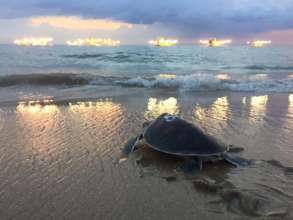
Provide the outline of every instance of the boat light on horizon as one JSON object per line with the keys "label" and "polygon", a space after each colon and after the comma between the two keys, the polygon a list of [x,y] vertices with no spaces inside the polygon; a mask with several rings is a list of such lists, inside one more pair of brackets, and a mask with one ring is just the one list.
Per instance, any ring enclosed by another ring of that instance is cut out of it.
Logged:
{"label": "boat light on horizon", "polygon": [[50,37],[44,38],[37,38],[31,37],[27,37],[22,39],[17,39],[12,42],[16,45],[21,46],[48,46],[52,44],[53,40],[54,39]]}
{"label": "boat light on horizon", "polygon": [[176,39],[169,39],[161,37],[162,38],[159,38],[155,40],[151,40],[150,39],[149,44],[156,46],[175,46],[178,42],[178,40]]}
{"label": "boat light on horizon", "polygon": [[214,47],[218,47],[230,44],[232,43],[232,40],[230,39],[217,40],[216,38],[212,39],[203,39],[199,40],[199,42],[201,45]]}
{"label": "boat light on horizon", "polygon": [[270,40],[256,40],[251,42],[249,41],[246,43],[250,45],[253,47],[263,47],[272,43],[272,41]]}
{"label": "boat light on horizon", "polygon": [[91,38],[87,38],[83,39],[78,39],[71,41],[66,41],[66,44],[69,46],[118,46],[120,45],[120,41],[116,40],[109,39]]}

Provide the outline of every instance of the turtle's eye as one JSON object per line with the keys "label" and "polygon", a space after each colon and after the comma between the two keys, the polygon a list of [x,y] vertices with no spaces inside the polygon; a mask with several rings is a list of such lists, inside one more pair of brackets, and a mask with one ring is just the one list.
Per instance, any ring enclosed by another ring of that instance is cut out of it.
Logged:
{"label": "turtle's eye", "polygon": [[167,122],[171,122],[175,120],[176,118],[176,117],[171,115],[167,115],[165,116],[164,117],[165,121]]}

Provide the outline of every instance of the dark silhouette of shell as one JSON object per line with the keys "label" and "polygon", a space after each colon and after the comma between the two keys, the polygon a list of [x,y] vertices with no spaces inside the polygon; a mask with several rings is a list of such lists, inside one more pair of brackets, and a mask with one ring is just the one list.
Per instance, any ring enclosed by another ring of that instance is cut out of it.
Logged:
{"label": "dark silhouette of shell", "polygon": [[213,138],[205,133],[194,125],[178,117],[173,116],[165,113],[160,116],[147,127],[143,135],[146,143],[152,148],[159,151],[166,153],[183,156],[213,156],[220,155],[226,151],[226,148],[221,145]]}

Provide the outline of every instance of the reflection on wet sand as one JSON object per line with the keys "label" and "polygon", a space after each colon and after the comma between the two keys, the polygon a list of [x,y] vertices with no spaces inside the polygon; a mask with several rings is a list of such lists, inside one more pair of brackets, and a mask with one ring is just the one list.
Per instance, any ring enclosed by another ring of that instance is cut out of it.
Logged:
{"label": "reflection on wet sand", "polygon": [[16,108],[16,111],[19,116],[23,122],[28,123],[30,123],[33,128],[36,122],[39,124],[39,122],[44,120],[47,121],[52,122],[54,121],[54,117],[59,113],[59,110],[57,105],[53,104],[53,100],[45,100],[41,101],[37,101],[19,102]]}
{"label": "reflection on wet sand", "polygon": [[159,100],[156,98],[149,98],[148,103],[147,110],[145,113],[145,117],[147,120],[151,120],[156,118],[163,113],[169,113],[174,115],[178,115],[179,113],[179,108],[178,103],[176,98],[172,97],[169,98],[165,100]]}
{"label": "reflection on wet sand", "polygon": [[49,103],[53,103],[53,100],[45,100],[41,102],[39,101],[20,102],[17,107],[16,109],[18,113],[22,116],[24,120],[37,119],[38,117],[43,118],[49,118],[53,115],[58,111],[58,109],[57,105],[51,104]]}
{"label": "reflection on wet sand", "polygon": [[78,119],[79,117],[85,121],[90,121],[94,120],[96,124],[97,123],[104,123],[108,124],[109,127],[114,126],[115,121],[122,113],[122,109],[120,104],[115,103],[110,99],[105,99],[107,100],[102,100],[94,102],[91,101],[85,102],[69,103],[69,112],[73,113],[78,115]]}
{"label": "reflection on wet sand", "polygon": [[202,175],[198,175],[197,171],[189,173],[185,173],[176,171],[176,168],[186,160],[186,158],[163,153],[157,151],[150,148],[145,145],[141,145],[138,149],[133,155],[137,164],[138,168],[140,169],[141,175],[146,176],[155,176],[168,180],[166,181],[177,179],[189,177],[191,181],[192,180],[197,180],[200,178],[206,177],[212,179],[216,182],[223,182],[228,178],[227,174],[233,169],[233,166],[223,161],[205,161],[203,170],[199,172]]}
{"label": "reflection on wet sand", "polygon": [[16,108],[16,112],[21,125],[23,128],[23,134],[26,138],[25,139],[29,144],[30,148],[29,151],[37,151],[37,154],[43,156],[47,156],[49,150],[45,148],[51,147],[55,143],[62,139],[59,135],[57,123],[60,123],[60,111],[57,105],[53,104],[53,100],[42,100],[44,101],[39,101],[19,102]]}
{"label": "reflection on wet sand", "polygon": [[288,99],[288,110],[285,124],[284,125],[285,128],[288,129],[289,132],[291,132],[291,130],[293,127],[293,94],[289,94]]}
{"label": "reflection on wet sand", "polygon": [[292,117],[293,113],[293,94],[290,94],[288,98],[289,105],[288,106],[288,111],[289,115],[291,115]]}
{"label": "reflection on wet sand", "polygon": [[229,105],[228,98],[226,97],[221,97],[223,98],[218,98],[213,104],[211,108],[211,115],[215,118],[219,120],[226,121],[228,120],[229,116]]}
{"label": "reflection on wet sand", "polygon": [[[90,134],[91,138],[96,137],[94,138],[100,139],[112,137],[118,131],[114,130],[123,122],[122,116],[123,112],[120,104],[116,104],[109,99],[93,102],[89,101],[85,102],[69,103],[68,109],[69,115],[62,111],[57,105],[53,104],[53,100],[32,101],[26,102],[21,102],[17,105],[16,110],[20,123],[24,127],[23,132],[31,146],[34,148],[39,148],[40,151],[43,145],[48,146],[58,141],[62,142],[62,139],[69,137],[63,137],[63,133],[65,132],[65,126],[69,123],[69,129],[71,129],[71,135],[75,136],[75,130],[78,134],[76,137],[80,135],[85,135]],[[70,123],[67,117],[69,116],[74,123]]]}
{"label": "reflection on wet sand", "polygon": [[2,110],[0,108],[0,132],[4,126],[4,122],[5,124],[4,119],[4,118]]}
{"label": "reflection on wet sand", "polygon": [[209,212],[212,208],[215,210],[224,212],[229,211],[229,212],[244,216],[263,217],[269,217],[275,215],[286,216],[288,213],[287,207],[280,209],[275,208],[275,203],[270,203],[265,196],[257,194],[248,190],[238,188],[238,187],[229,181],[229,174],[234,168],[225,162],[221,161],[206,163],[204,165],[204,169],[200,173],[196,172],[192,173],[184,173],[176,172],[176,167],[185,160],[182,158],[158,152],[148,147],[142,147],[137,150],[133,156],[135,157],[136,166],[139,170],[140,177],[155,176],[165,180],[167,182],[176,184],[176,182],[187,181],[192,183],[196,191],[214,200],[206,204],[209,208]]}
{"label": "reflection on wet sand", "polygon": [[[98,146],[98,150],[105,152],[114,149],[109,149],[107,142],[115,142],[119,133],[119,130],[122,125],[124,121],[124,118],[122,106],[118,103],[113,102],[112,99],[102,99],[104,100],[72,103],[69,103],[68,113],[71,120],[75,122],[73,127],[71,128],[73,133],[77,132],[79,134],[83,137],[80,141],[84,143],[88,148],[93,147],[94,151]],[[87,140],[92,140],[89,144]],[[121,143],[117,145],[117,149],[121,144]]]}
{"label": "reflection on wet sand", "polygon": [[121,107],[120,104],[118,104],[114,103],[111,99],[107,99],[103,100],[100,100],[95,102],[91,101],[85,102],[69,103],[69,110],[75,112],[86,112],[90,110],[92,110],[96,111],[100,113],[105,113],[114,112],[117,110],[121,111]]}
{"label": "reflection on wet sand", "polygon": [[195,107],[194,114],[196,118],[196,122],[197,121],[204,126],[208,126],[220,129],[222,126],[227,125],[227,122],[230,116],[230,111],[228,99],[227,97],[223,97],[219,98],[215,101],[213,103],[209,108],[205,109],[198,105]]}
{"label": "reflection on wet sand", "polygon": [[249,119],[252,121],[262,121],[266,114],[266,110],[268,98],[268,95],[263,95],[265,96],[255,96],[251,97],[250,104]]}

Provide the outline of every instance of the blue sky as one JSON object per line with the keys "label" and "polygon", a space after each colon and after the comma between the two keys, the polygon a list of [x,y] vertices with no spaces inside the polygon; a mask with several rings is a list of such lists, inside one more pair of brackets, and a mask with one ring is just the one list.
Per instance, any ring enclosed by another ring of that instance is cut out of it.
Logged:
{"label": "blue sky", "polygon": [[293,40],[293,0],[187,0],[91,0],[23,0],[13,0],[7,1],[2,0],[0,11],[0,28],[1,32],[0,42],[9,42],[15,38],[27,36],[52,36],[58,43],[70,38],[91,36],[102,37],[110,37],[119,39],[126,43],[142,43],[156,36],[166,36],[177,37],[188,42],[204,37],[227,37],[241,40],[255,38],[270,38],[281,43]]}

